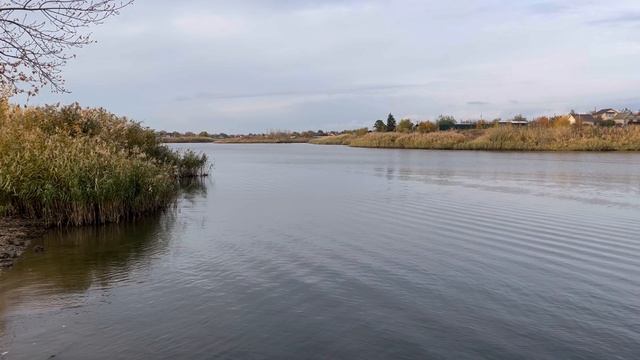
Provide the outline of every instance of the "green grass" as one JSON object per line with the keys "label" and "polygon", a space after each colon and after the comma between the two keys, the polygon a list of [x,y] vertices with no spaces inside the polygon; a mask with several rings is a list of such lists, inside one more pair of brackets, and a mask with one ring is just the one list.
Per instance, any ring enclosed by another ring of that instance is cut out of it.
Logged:
{"label": "green grass", "polygon": [[5,100],[0,106],[0,208],[6,214],[13,214],[38,219],[49,225],[78,225],[117,222],[139,216],[167,206],[174,198],[180,178],[204,175],[206,171],[207,157],[190,152],[181,154],[159,144],[153,131],[125,118],[120,118],[102,109],[84,109],[74,105],[64,107],[54,106],[23,108],[8,105]]}

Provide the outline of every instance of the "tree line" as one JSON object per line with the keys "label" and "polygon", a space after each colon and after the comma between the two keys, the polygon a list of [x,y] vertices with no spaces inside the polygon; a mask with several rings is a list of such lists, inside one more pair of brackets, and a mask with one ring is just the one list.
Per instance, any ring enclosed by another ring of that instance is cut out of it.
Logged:
{"label": "tree line", "polygon": [[398,123],[392,114],[388,114],[386,123],[382,120],[376,120],[373,127],[376,132],[412,132],[416,131],[422,133],[427,133],[437,131],[446,131],[455,128],[456,124],[456,120],[453,116],[445,115],[440,115],[435,122],[427,121],[423,121],[415,123],[409,119],[402,119]]}

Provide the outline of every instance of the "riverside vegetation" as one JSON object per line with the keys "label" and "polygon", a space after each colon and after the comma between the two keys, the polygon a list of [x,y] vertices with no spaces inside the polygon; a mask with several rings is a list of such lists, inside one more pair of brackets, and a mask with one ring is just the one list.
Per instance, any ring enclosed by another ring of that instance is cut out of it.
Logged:
{"label": "riverside vegetation", "polygon": [[197,134],[193,132],[184,132],[186,133],[159,131],[157,134],[161,142],[166,143],[230,143],[228,144],[238,143],[306,143],[316,137],[326,135],[322,130],[314,131],[293,132],[285,131],[274,131],[276,130],[261,134],[229,135],[224,133],[216,134],[210,134],[204,131]]}
{"label": "riverside vegetation", "polygon": [[446,125],[427,122],[415,125],[404,119],[396,125],[394,119],[392,123],[394,131],[385,131],[386,124],[377,121],[375,127],[379,131],[371,133],[365,128],[344,134],[313,139],[310,143],[324,145],[346,145],[354,147],[419,149],[465,150],[518,151],[640,151],[640,126],[614,127],[583,125],[570,125],[560,118],[555,121],[537,121],[528,126],[521,126],[481,124],[476,129],[456,130],[450,125],[450,119],[446,119]]}
{"label": "riverside vegetation", "polygon": [[0,104],[0,216],[18,216],[29,219],[35,219],[48,226],[99,224],[126,220],[166,207],[174,198],[181,179],[206,175],[208,157],[189,151],[180,154],[159,143],[156,135],[153,131],[125,118],[118,117],[102,109],[85,109],[76,104],[68,106],[19,107],[2,100]]}

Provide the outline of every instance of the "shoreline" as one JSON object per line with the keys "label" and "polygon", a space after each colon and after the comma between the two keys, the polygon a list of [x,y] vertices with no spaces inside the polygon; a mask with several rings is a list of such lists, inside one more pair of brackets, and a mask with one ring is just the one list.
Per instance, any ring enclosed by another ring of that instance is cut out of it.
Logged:
{"label": "shoreline", "polygon": [[640,152],[640,127],[613,128],[580,127],[558,128],[540,128],[497,127],[488,129],[439,131],[426,133],[379,132],[360,135],[356,134],[346,134],[321,138],[313,140],[310,144],[323,145],[344,145],[356,148],[376,148],[399,149],[432,150],[485,151],[513,152]]}
{"label": "shoreline", "polygon": [[[20,257],[30,246],[33,241],[41,238],[44,234],[46,230],[42,224],[36,221],[23,219],[14,217],[0,217],[0,275],[3,270],[12,268]],[[39,248],[39,252],[45,249]]]}
{"label": "shoreline", "polygon": [[219,139],[196,137],[186,137],[164,138],[159,140],[165,144],[179,144],[202,143],[225,144],[287,144],[308,143],[317,138],[303,137],[296,137],[292,138],[282,137],[247,136],[246,136],[239,137],[232,137],[224,139]]}

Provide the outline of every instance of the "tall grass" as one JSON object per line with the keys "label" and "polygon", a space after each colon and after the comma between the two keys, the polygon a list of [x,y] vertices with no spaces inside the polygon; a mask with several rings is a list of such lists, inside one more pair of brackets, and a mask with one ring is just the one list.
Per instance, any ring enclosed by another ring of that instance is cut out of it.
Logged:
{"label": "tall grass", "polygon": [[0,109],[0,210],[5,213],[11,213],[39,219],[50,225],[78,225],[117,222],[162,208],[172,201],[180,177],[204,175],[206,169],[207,157],[190,152],[180,154],[158,143],[154,132],[128,119],[115,116],[102,109],[84,109],[77,105],[22,108],[1,101]]}
{"label": "tall grass", "polygon": [[482,150],[517,151],[640,151],[640,127],[634,126],[623,128],[610,128],[591,126],[576,126],[572,127],[553,128],[541,127],[502,127],[489,129],[473,140],[460,145],[459,149]]}
{"label": "tall grass", "polygon": [[357,136],[352,134],[343,134],[339,135],[325,136],[317,138],[311,140],[310,143],[314,144],[323,145],[350,145],[351,141],[357,138]]}
{"label": "tall grass", "polygon": [[465,150],[518,151],[640,151],[640,126],[632,126],[624,128],[609,128],[589,126],[580,126],[556,128],[542,127],[515,127],[508,126],[485,129],[454,131],[444,131],[428,133],[370,133],[362,136],[350,135],[333,136],[316,139],[311,143],[325,145],[347,145],[355,147],[388,148]]}

